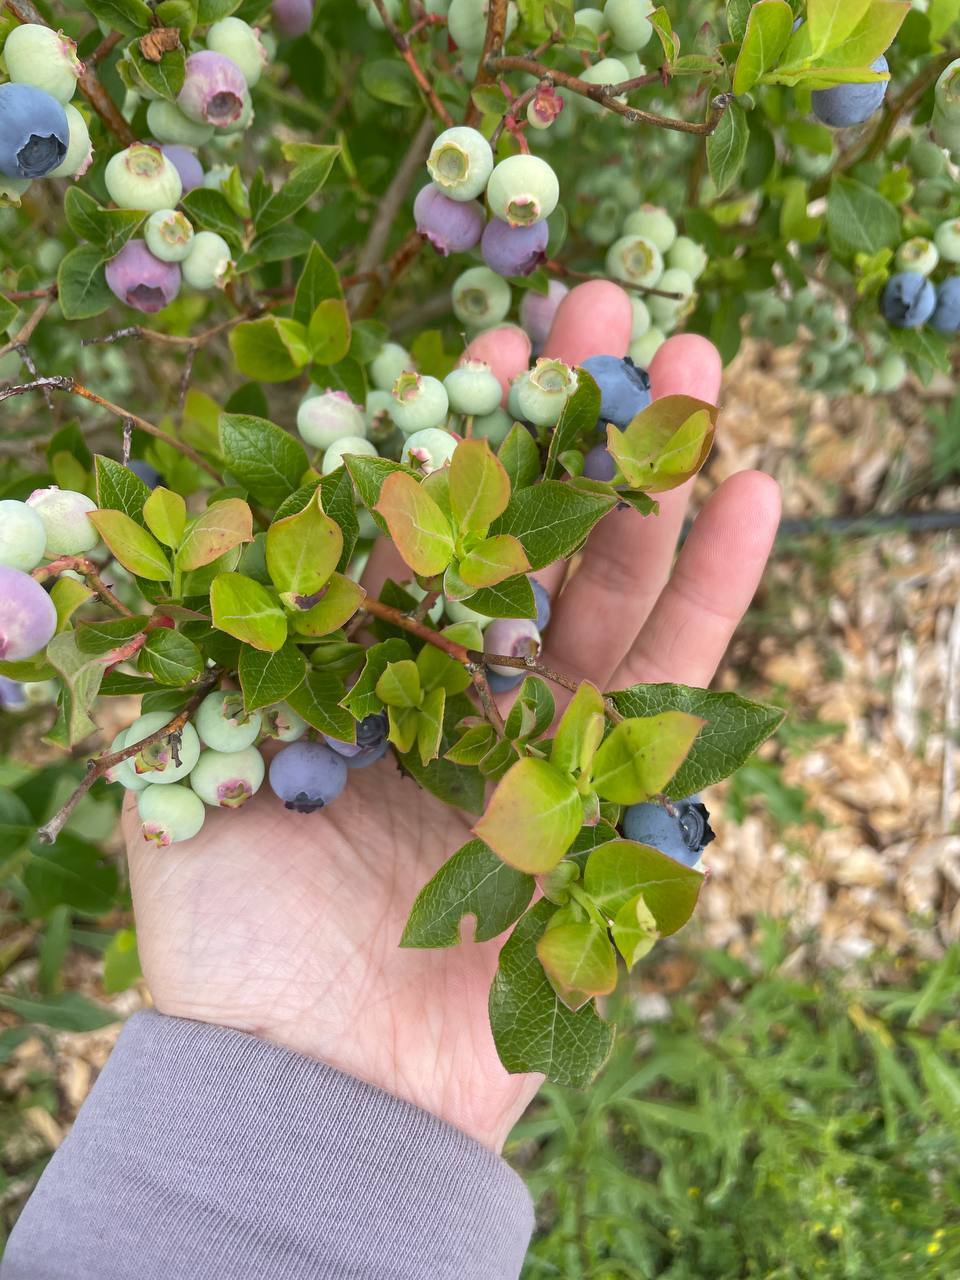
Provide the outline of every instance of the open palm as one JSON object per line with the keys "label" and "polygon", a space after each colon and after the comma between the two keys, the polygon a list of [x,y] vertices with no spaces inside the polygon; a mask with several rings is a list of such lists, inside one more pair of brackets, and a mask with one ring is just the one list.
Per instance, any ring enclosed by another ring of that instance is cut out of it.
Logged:
{"label": "open palm", "polygon": [[[141,959],[156,1006],[162,1013],[232,1026],[324,1061],[427,1109],[497,1150],[540,1084],[540,1077],[508,1075],[499,1062],[487,1021],[487,997],[502,939],[440,951],[415,952],[397,947],[413,898],[439,865],[469,838],[470,822],[402,776],[389,756],[369,769],[352,771],[343,796],[317,816],[285,811],[265,787],[240,813],[212,812],[197,838],[159,852],[141,840],[129,805],[126,828]],[[559,564],[537,575],[555,595],[544,660],[550,666],[611,689],[643,681],[708,684],[759,581],[780,514],[775,483],[759,473],[742,473],[726,481],[707,504],[670,573],[688,489],[665,495],[660,516],[643,519],[633,510],[618,511],[600,522],[572,576]],[[629,341],[630,303],[617,287],[598,281],[572,291],[559,314],[545,351],[575,364],[592,354],[624,354]],[[664,344],[651,367],[655,395],[685,393],[713,401],[719,392],[720,360],[708,342],[682,335]],[[479,352],[505,378],[527,366],[514,329],[482,337]],[[372,556],[365,585],[375,592],[386,575],[406,577],[386,543]]]}

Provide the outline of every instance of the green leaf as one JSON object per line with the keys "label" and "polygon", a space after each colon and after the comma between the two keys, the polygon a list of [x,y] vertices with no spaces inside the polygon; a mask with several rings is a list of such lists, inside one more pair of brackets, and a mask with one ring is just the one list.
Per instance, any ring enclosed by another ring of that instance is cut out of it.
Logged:
{"label": "green leaf", "polygon": [[528,757],[520,760],[510,768],[498,784],[483,816],[474,828],[475,833],[506,862],[522,871],[537,875],[549,870],[561,859],[575,839],[582,823],[582,802],[574,784],[568,776],[543,760]]}
{"label": "green leaf", "polygon": [[897,248],[901,238],[901,221],[897,209],[869,186],[845,175],[836,175],[831,182],[827,200],[827,228],[833,252],[841,256],[851,256],[858,252],[873,254],[886,247]]}
{"label": "green leaf", "polygon": [[417,574],[430,575],[442,572],[453,556],[453,538],[449,524],[441,509],[414,477],[403,471],[395,471],[384,479],[375,509],[385,523],[401,557]]}
{"label": "green leaf", "polygon": [[647,907],[653,916],[661,934],[665,936],[677,932],[691,917],[704,879],[703,874],[648,846],[624,840],[615,840],[597,847],[588,857],[583,875],[583,887],[606,916],[613,917],[636,895],[642,893]]}
{"label": "green leaf", "polygon": [[351,742],[355,740],[355,718],[340,704],[344,698],[344,686],[341,678],[327,670],[314,668],[308,670],[303,682],[285,699],[291,707],[316,730],[342,741]]}
{"label": "green leaf", "polygon": [[506,719],[504,735],[509,741],[523,744],[539,737],[548,730],[553,721],[555,713],[555,702],[549,687],[540,677],[531,676],[525,678],[518,691],[517,696]]}
{"label": "green leaf", "polygon": [[751,8],[742,46],[736,64],[733,83],[733,92],[738,95],[746,93],[757,83],[763,73],[775,66],[783,53],[790,38],[793,21],[793,12],[786,0],[761,0]]}
{"label": "green leaf", "polygon": [[125,35],[137,35],[145,33],[150,29],[152,17],[151,10],[143,0],[86,0],[86,7],[95,19],[105,24],[110,29],[120,32]]}
{"label": "green leaf", "polygon": [[418,714],[416,743],[422,764],[425,766],[438,757],[442,734],[446,695],[446,691],[441,685],[425,694]]}
{"label": "green leaf", "polygon": [[701,718],[677,711],[669,711],[657,716],[628,719],[616,725],[598,749],[593,763],[592,784],[600,797],[617,804],[628,805],[640,803],[662,792],[674,776],[689,752],[692,744],[705,722]]}
{"label": "green leaf", "polygon": [[285,261],[299,257],[308,251],[312,243],[309,233],[295,224],[275,226],[255,238],[249,249],[240,254],[236,262],[236,271],[240,274],[244,274],[259,265],[272,262]]}
{"label": "green leaf", "polygon": [[101,248],[90,245],[81,245],[67,253],[61,261],[57,271],[58,301],[64,318],[68,320],[88,319],[102,313],[115,301],[114,296],[107,285],[104,270],[106,258]]}
{"label": "green leaf", "polygon": [[47,997],[26,998],[8,995],[0,995],[0,1005],[16,1014],[26,1022],[65,1031],[82,1032],[96,1030],[119,1021],[120,1015],[113,1010],[94,1003],[76,992],[65,992]]}
{"label": "green leaf", "polygon": [[732,101],[721,117],[714,132],[707,138],[706,147],[709,171],[719,195],[724,194],[737,180],[745,162],[749,140],[749,128],[746,113],[738,102]]}
{"label": "green leaf", "polygon": [[323,301],[329,299],[342,300],[343,295],[338,273],[334,265],[323,251],[319,244],[314,243],[311,247],[296,287],[293,309],[293,318],[303,324],[308,325],[318,306]]}
{"label": "green leaf", "polygon": [[540,476],[540,456],[536,445],[529,431],[521,424],[515,423],[498,450],[498,458],[506,469],[513,491],[532,485]]}
{"label": "green leaf", "polygon": [[349,693],[343,700],[343,705],[358,721],[382,709],[382,703],[376,692],[376,685],[388,664],[409,659],[411,655],[410,645],[400,638],[392,638],[372,646],[367,652],[364,668]]}
{"label": "green leaf", "polygon": [[675,684],[638,685],[608,695],[623,715],[641,717],[661,714],[669,709],[683,711],[706,721],[686,759],[666,789],[666,794],[675,799],[683,798],[732,774],[783,721],[784,712],[778,708],[751,701],[731,692],[713,692]]}
{"label": "green leaf", "polygon": [[395,106],[406,107],[415,106],[419,100],[419,93],[410,73],[400,62],[393,59],[379,59],[364,62],[361,68],[360,79],[364,89],[373,98]]}
{"label": "green leaf", "polygon": [[365,590],[352,579],[335,572],[324,587],[310,598],[316,601],[305,611],[291,611],[288,621],[298,635],[315,638],[326,636],[344,626],[359,608],[365,596]]}
{"label": "green leaf", "polygon": [[807,0],[807,18],[812,55],[817,57],[837,47],[854,29],[871,6],[871,0]]}
{"label": "green leaf", "polygon": [[514,536],[501,534],[489,537],[474,546],[470,553],[459,562],[459,576],[471,588],[490,587],[526,572],[530,566],[521,543]]}
{"label": "green leaf", "polygon": [[299,142],[281,143],[281,150],[285,159],[294,166],[277,191],[269,191],[253,211],[257,231],[261,233],[268,228],[289,218],[307,202],[324,184],[341,150],[340,146],[311,144]]}
{"label": "green leaf", "polygon": [[387,664],[377,682],[375,691],[379,700],[386,705],[401,708],[418,708],[422,700],[422,693],[418,669],[415,662],[407,658]]}
{"label": "green leaf", "polygon": [[613,940],[619,952],[625,961],[628,971],[632,970],[637,961],[650,952],[659,936],[656,920],[650,911],[642,894],[638,894],[625,903],[617,914],[611,929]]}
{"label": "green leaf", "polygon": [[145,503],[150,495],[150,491],[141,478],[128,468],[108,457],[96,455],[94,461],[97,503],[99,507],[121,511],[139,524],[145,523],[142,513]]}
{"label": "green leaf", "polygon": [[506,865],[479,840],[471,840],[452,855],[417,895],[399,945],[406,947],[431,948],[454,946],[460,942],[460,927],[465,916],[475,917],[474,941],[481,942],[497,937],[519,918],[530,902],[536,885],[533,878]]}
{"label": "green leaf", "polygon": [[467,439],[458,444],[451,460],[448,475],[450,506],[456,526],[461,534],[485,533],[494,520],[503,513],[508,504],[511,490],[509,477],[503,465],[491,451],[486,439]]}
{"label": "green leaf", "polygon": [[727,24],[731,40],[739,44],[745,36],[749,15],[755,0],[727,0],[726,9]]}
{"label": "green leaf", "polygon": [[615,1027],[601,1020],[591,1004],[573,1013],[559,1000],[541,965],[536,947],[556,907],[547,900],[541,900],[521,918],[500,954],[498,970],[489,997],[490,1024],[500,1059],[508,1073],[541,1072],[556,1084],[580,1089],[590,1084],[604,1064],[613,1046]]}
{"label": "green leaf", "polygon": [[127,47],[125,57],[133,69],[135,78],[142,82],[154,94],[174,103],[183,86],[185,77],[185,50],[180,47],[164,52],[159,62],[154,62],[146,58],[135,42]]}
{"label": "green leaf", "polygon": [[138,952],[136,934],[133,929],[125,928],[117,931],[108,944],[103,957],[103,985],[106,992],[113,994],[126,990],[135,984],[142,974]]}
{"label": "green leaf", "polygon": [[80,652],[91,655],[101,655],[109,653],[142,631],[147,621],[146,615],[137,615],[132,617],[97,621],[82,623],[76,628],[75,635]]}
{"label": "green leaf", "polygon": [[238,671],[246,711],[250,712],[273,703],[287,699],[304,681],[307,668],[303,654],[293,642],[288,640],[278,651],[266,653],[246,645],[241,648]]}
{"label": "green leaf", "polygon": [[601,394],[596,382],[587,371],[577,368],[578,385],[574,394],[566,401],[557,424],[551,434],[548,455],[544,470],[544,479],[551,479],[558,474],[560,456],[581,441],[593,436],[600,416]]}
{"label": "green leaf", "polygon": [[311,357],[316,363],[334,365],[346,357],[350,347],[351,330],[350,317],[345,303],[342,299],[328,298],[318,303],[310,318],[307,331],[307,341]]}
{"label": "green leaf", "polygon": [[244,375],[262,382],[289,381],[311,360],[305,327],[295,321],[272,315],[267,316],[240,323],[230,331],[229,342],[238,370]]}
{"label": "green leaf", "polygon": [[197,227],[217,233],[227,241],[233,251],[239,250],[243,242],[244,230],[243,218],[236,212],[223,192],[219,190],[200,187],[193,190],[184,195],[181,202],[182,209]]}
{"label": "green leaf", "polygon": [[237,572],[219,574],[212,583],[210,594],[213,624],[218,629],[255,648],[265,651],[275,651],[281,648],[287,636],[287,622],[283,611],[272,595],[261,584]]}
{"label": "green leaf", "polygon": [[74,612],[93,597],[94,592],[84,583],[68,577],[58,577],[49,593],[57,614],[57,633],[64,631]]}
{"label": "green leaf", "polygon": [[197,646],[180,632],[164,628],[151,632],[138,657],[138,667],[140,671],[152,675],[160,684],[181,687],[199,677],[204,668],[203,655]]}
{"label": "green leaf", "polygon": [[256,501],[272,507],[278,506],[299,484],[309,465],[306,453],[301,443],[282,428],[263,418],[239,414],[222,414],[219,423],[220,448],[226,465],[230,471],[245,487]]}
{"label": "green leaf", "polygon": [[847,69],[872,69],[872,64],[880,55],[888,50],[910,11],[909,1],[873,0],[868,9],[854,29],[838,44],[832,48],[824,61],[835,67]]}
{"label": "green leaf", "polygon": [[363,505],[370,511],[380,528],[386,533],[387,527],[383,517],[378,514],[376,509],[382,487],[388,477],[396,473],[414,474],[406,468],[385,458],[356,455],[348,455],[345,461],[346,468],[356,487]]}
{"label": "green leaf", "polygon": [[572,773],[584,767],[593,756],[601,740],[605,725],[603,700],[599,691],[592,683],[582,682],[566,708],[558,726],[551,747],[550,763],[563,773]]}
{"label": "green leaf", "polygon": [[243,543],[252,541],[252,513],[246,502],[237,498],[229,498],[210,504],[206,511],[189,523],[176,553],[175,562],[179,570],[192,571],[212,563],[227,552]]}
{"label": "green leaf", "polygon": [[103,251],[102,256],[106,259],[114,257],[139,228],[147,215],[143,211],[124,209],[105,209],[78,186],[69,186],[65,194],[64,201],[64,212],[67,222],[78,238],[89,241]]}
{"label": "green leaf", "polygon": [[491,528],[490,534],[511,534],[520,540],[533,570],[541,568],[555,560],[568,557],[583,543],[592,528],[617,503],[614,496],[580,491],[561,481],[545,481],[513,493],[507,509]]}
{"label": "green leaf", "polygon": [[[416,660],[421,685],[425,692],[441,686],[449,694],[463,693],[472,683],[470,674],[462,664],[431,644],[424,644]],[[445,629],[442,634],[456,641],[478,649],[482,647],[482,634],[474,624],[453,624]]]}
{"label": "green leaf", "polygon": [[549,924],[538,940],[536,952],[550,983],[565,1006],[574,1012],[595,996],[609,994],[616,988],[617,980],[616,954],[605,931],[592,921],[581,922],[566,921],[555,925]]}
{"label": "green leaf", "polygon": [[183,534],[186,523],[186,505],[182,496],[159,485],[149,496],[143,506],[143,518],[150,532],[164,545],[172,549],[176,548]]}
{"label": "green leaf", "polygon": [[101,915],[116,907],[118,880],[116,867],[108,857],[94,845],[67,831],[59,835],[55,845],[45,845],[37,839],[31,843],[30,859],[23,872],[24,885],[30,894],[32,912],[43,915],[63,904],[87,915]]}
{"label": "green leaf", "polygon": [[359,526],[354,488],[351,478],[346,468],[342,466],[320,479],[320,489],[321,507],[340,527],[343,539],[343,546],[340,561],[337,567],[340,572],[345,572],[349,565],[359,534]]}
{"label": "green leaf", "polygon": [[172,575],[172,567],[162,547],[150,533],[121,511],[99,509],[88,513],[88,517],[116,559],[133,574],[151,581],[168,581]]}
{"label": "green leaf", "polygon": [[640,413],[621,431],[612,424],[608,424],[607,447],[630,486],[648,493],[658,493],[676,488],[697,473],[709,454],[713,442],[718,412],[716,406],[686,395],[661,397]]}
{"label": "green leaf", "polygon": [[[329,580],[340,559],[343,541],[339,526],[321,510],[318,490],[311,501],[300,512],[273,523],[268,529],[266,539],[266,562],[270,577],[285,603],[290,604],[284,597],[310,597],[320,590]],[[308,607],[297,600],[298,607]]]}
{"label": "green leaf", "polygon": [[484,778],[476,768],[462,766],[443,758],[458,736],[455,726],[467,715],[476,713],[473,704],[464,695],[447,698],[444,721],[444,729],[438,749],[440,756],[424,766],[416,750],[400,756],[400,765],[416,782],[449,805],[469,813],[478,814],[483,810],[485,787]]}

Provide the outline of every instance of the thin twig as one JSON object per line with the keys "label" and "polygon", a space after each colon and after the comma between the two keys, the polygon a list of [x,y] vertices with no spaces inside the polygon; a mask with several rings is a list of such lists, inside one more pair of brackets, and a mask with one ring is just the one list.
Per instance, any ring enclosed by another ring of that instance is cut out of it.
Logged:
{"label": "thin twig", "polygon": [[499,737],[503,736],[505,729],[504,721],[489,686],[484,663],[472,663],[468,668],[482,708],[487,719],[493,726]]}
{"label": "thin twig", "polygon": [[103,335],[83,338],[81,346],[108,345],[128,339],[151,341],[162,344],[190,348],[199,348],[215,337],[242,322],[256,318],[271,306],[280,305],[282,298],[267,304],[259,304],[192,336],[169,334],[140,325],[130,325]]}
{"label": "thin twig", "polygon": [[703,136],[712,135],[732,99],[731,94],[720,94],[711,101],[709,113],[705,121],[696,123],[642,110],[619,100],[621,95],[639,86],[638,81],[646,81],[645,77],[610,85],[593,84],[555,68],[551,68],[535,59],[517,56],[489,57],[484,65],[492,73],[517,71],[560,85],[572,92],[598,103],[632,123],[644,123],[665,129]]}
{"label": "thin twig", "polygon": [[[408,40],[395,24],[388,11],[384,0],[373,0],[384,27],[409,68],[428,103],[431,109],[447,127],[453,126],[453,119],[437,94],[413,53]],[[500,0],[493,0],[498,4]]]}
{"label": "thin twig", "polygon": [[78,396],[98,405],[122,420],[130,418],[137,428],[163,441],[192,461],[221,485],[222,478],[215,468],[190,446],[179,440],[147,420],[97,394],[68,376],[55,375],[36,379],[31,382],[0,389],[0,402],[12,397],[47,388]]}
{"label": "thin twig", "polygon": [[118,764],[140,752],[144,748],[180,733],[191,715],[203,700],[209,690],[219,677],[219,672],[212,672],[203,678],[182,710],[161,728],[137,742],[112,753],[108,753],[88,762],[86,775],[65,803],[49,821],[37,831],[37,836],[44,843],[54,843],[64,825],[79,802],[97,780]]}
{"label": "thin twig", "polygon": [[[508,6],[508,0],[489,0],[485,39],[474,84],[474,89],[494,82],[496,78],[495,68],[491,64],[494,54],[502,49],[505,36]],[[481,112],[471,93],[464,124],[475,125],[480,118]]]}
{"label": "thin twig", "polygon": [[87,558],[76,556],[63,556],[33,570],[31,576],[40,581],[66,570],[72,570],[84,577],[100,599],[122,616],[133,616],[131,611],[113,592],[101,578],[97,566]]}
{"label": "thin twig", "polygon": [[[78,86],[93,108],[101,118],[108,129],[126,146],[136,141],[136,136],[99,80],[91,59],[78,79]],[[48,26],[43,14],[28,0],[5,0],[6,7],[22,22]]]}
{"label": "thin twig", "polygon": [[129,465],[132,443],[133,421],[129,417],[123,420],[123,433],[121,463],[125,468]]}

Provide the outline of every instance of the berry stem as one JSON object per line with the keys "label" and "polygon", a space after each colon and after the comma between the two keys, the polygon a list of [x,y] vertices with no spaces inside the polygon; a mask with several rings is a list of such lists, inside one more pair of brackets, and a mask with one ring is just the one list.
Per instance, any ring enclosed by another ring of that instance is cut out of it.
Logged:
{"label": "berry stem", "polygon": [[38,829],[37,836],[42,843],[53,844],[64,825],[79,802],[97,780],[116,765],[137,754],[144,748],[179,733],[219,677],[219,672],[214,671],[204,676],[185,705],[168,723],[139,741],[112,753],[107,753],[89,761],[86,775],[64,804],[46,824]]}
{"label": "berry stem", "polygon": [[65,374],[38,378],[27,383],[0,388],[0,401],[33,391],[54,390],[78,396],[98,405],[122,420],[129,419],[142,431],[163,441],[192,461],[214,479],[220,486],[223,482],[221,476],[205,459],[190,446],[170,435],[157,426],[126,409],[104,398]]}
{"label": "berry stem", "polygon": [[[386,30],[409,68],[428,103],[431,109],[448,128],[454,123],[452,118],[430,83],[426,75],[414,55],[406,36],[400,31],[390,16],[383,0],[374,0],[374,4]],[[503,0],[504,8],[507,0]]]}
{"label": "berry stem", "polygon": [[65,570],[71,570],[82,575],[101,600],[122,616],[133,616],[132,611],[123,604],[101,578],[95,564],[84,556],[62,556],[46,564],[34,569],[31,576],[38,581],[54,576]]}

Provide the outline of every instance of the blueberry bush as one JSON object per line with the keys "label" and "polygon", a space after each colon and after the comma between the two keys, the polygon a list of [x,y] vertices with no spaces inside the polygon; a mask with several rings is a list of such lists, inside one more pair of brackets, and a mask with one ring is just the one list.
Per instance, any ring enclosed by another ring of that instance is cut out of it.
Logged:
{"label": "blueberry bush", "polygon": [[[129,792],[153,855],[197,835],[210,808],[241,809],[262,786],[318,828],[357,768],[402,769],[419,786],[472,817],[471,837],[416,894],[401,946],[454,946],[468,914],[480,940],[510,932],[490,994],[490,1023],[503,1064],[572,1085],[590,1081],[609,1054],[614,1031],[595,1006],[657,943],[689,920],[704,879],[700,855],[713,835],[699,791],[733,772],[779,724],[782,712],[732,694],[664,684],[603,691],[541,662],[551,600],[534,573],[575,555],[595,526],[622,503],[647,516],[707,461],[719,411],[685,395],[652,400],[647,369],[668,335],[682,328],[709,336],[731,360],[745,326],[778,343],[803,336],[810,385],[882,393],[950,367],[952,336],[960,326],[960,236],[953,151],[960,147],[956,1],[767,0],[657,7],[639,0],[576,8],[567,0],[378,0],[330,4],[277,0],[91,0],[68,9],[4,0],[0,125],[4,450],[0,464],[0,674],[8,707],[51,705],[45,743],[81,755],[113,699],[141,704],[52,814],[15,788],[3,800],[3,823],[34,872],[34,907],[53,873],[76,882],[103,871],[69,829],[77,809],[112,784]],[[630,349],[562,361],[550,335],[600,296],[626,319]],[[385,536],[405,567],[375,595],[360,580],[372,543]]]}

